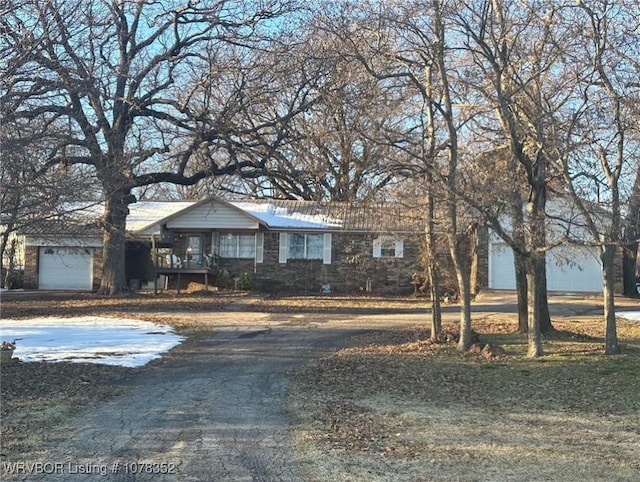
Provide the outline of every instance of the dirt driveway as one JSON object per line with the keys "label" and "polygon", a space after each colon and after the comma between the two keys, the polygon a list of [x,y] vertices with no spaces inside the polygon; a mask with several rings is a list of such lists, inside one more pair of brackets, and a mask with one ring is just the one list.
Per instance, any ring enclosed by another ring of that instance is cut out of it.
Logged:
{"label": "dirt driveway", "polygon": [[[124,394],[70,419],[66,427],[53,429],[37,460],[24,462],[42,464],[17,470],[22,473],[6,480],[219,481],[289,481],[308,480],[309,474],[293,463],[291,428],[284,405],[289,373],[317,357],[323,356],[339,347],[344,339],[367,330],[392,326],[409,326],[427,322],[425,313],[365,315],[314,314],[274,314],[247,312],[241,308],[236,312],[200,314],[191,312],[203,326],[210,326],[211,330],[198,333],[153,365],[124,381]],[[599,310],[596,302],[567,298],[551,304],[552,311],[581,314]],[[499,294],[477,300],[475,310],[484,313],[501,312],[513,309],[512,300]],[[448,307],[446,317],[457,318],[458,307]]]}

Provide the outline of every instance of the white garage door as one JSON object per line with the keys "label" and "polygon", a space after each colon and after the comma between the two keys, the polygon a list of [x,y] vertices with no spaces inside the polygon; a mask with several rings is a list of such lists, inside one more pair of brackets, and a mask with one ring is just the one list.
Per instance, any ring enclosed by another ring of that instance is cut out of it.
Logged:
{"label": "white garage door", "polygon": [[80,290],[91,290],[93,282],[93,248],[57,247],[41,247],[39,259],[39,289],[50,289],[55,290],[59,289]]}
{"label": "white garage door", "polygon": [[547,268],[547,288],[551,291],[590,292],[602,292],[602,265],[595,249],[583,247],[560,247],[552,250],[547,254],[546,264]]}
{"label": "white garage door", "polygon": [[489,262],[489,288],[494,289],[500,289],[511,290],[515,289],[515,279],[514,258],[512,249],[506,243],[494,243],[490,245]]}
{"label": "white garage door", "polygon": [[[547,287],[549,291],[584,292],[602,292],[602,276],[601,263],[595,249],[583,247],[562,247],[551,250],[547,255]],[[506,289],[511,290],[515,289],[515,275],[513,253],[510,247],[503,243],[493,243],[490,248],[489,271],[489,288],[496,289]]]}

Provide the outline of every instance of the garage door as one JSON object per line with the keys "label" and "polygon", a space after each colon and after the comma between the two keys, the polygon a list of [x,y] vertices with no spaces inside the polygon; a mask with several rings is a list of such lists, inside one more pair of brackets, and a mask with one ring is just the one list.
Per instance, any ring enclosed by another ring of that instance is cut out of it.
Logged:
{"label": "garage door", "polygon": [[499,289],[514,290],[516,284],[515,279],[514,258],[512,249],[506,243],[495,243],[491,244],[489,264],[489,288],[494,289]]}
{"label": "garage door", "polygon": [[[595,249],[583,247],[562,247],[551,250],[547,255],[547,287],[549,291],[584,292],[602,292],[602,273],[600,260]],[[490,250],[489,269],[489,288],[496,289],[506,289],[511,290],[515,289],[515,275],[513,253],[508,245],[501,243],[493,243]]]}
{"label": "garage door", "polygon": [[583,247],[562,247],[551,250],[547,255],[547,286],[549,291],[602,292],[602,270],[600,260],[595,249]]}
{"label": "garage door", "polygon": [[41,247],[39,259],[39,289],[66,290],[91,290],[93,282],[93,248],[57,247]]}

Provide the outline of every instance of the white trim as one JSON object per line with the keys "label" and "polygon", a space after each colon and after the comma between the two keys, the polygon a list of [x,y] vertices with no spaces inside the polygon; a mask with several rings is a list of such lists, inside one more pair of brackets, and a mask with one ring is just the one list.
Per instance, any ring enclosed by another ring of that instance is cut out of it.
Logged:
{"label": "white trim", "polygon": [[395,245],[395,257],[398,258],[403,258],[404,252],[404,244],[403,240],[396,240]]}
{"label": "white trim", "polygon": [[279,264],[286,264],[288,256],[288,244],[287,233],[284,232],[279,234]]}
{"label": "white trim", "polygon": [[372,254],[374,258],[380,258],[381,256],[382,241],[381,237],[380,237],[373,239],[373,252]]}
{"label": "white trim", "polygon": [[[373,245],[372,256],[375,258],[389,258],[393,257],[398,258],[403,258],[404,254],[404,241],[400,239],[393,236],[385,235],[381,235],[373,240]],[[394,256],[383,255],[382,253],[383,245],[386,246],[394,242]]]}
{"label": "white trim", "polygon": [[94,236],[82,237],[69,237],[47,236],[40,236],[36,237],[32,236],[25,236],[25,246],[36,246],[53,247],[57,246],[64,247],[97,247],[95,248],[103,247],[103,241],[101,237]]}
{"label": "white trim", "polygon": [[325,233],[323,241],[323,264],[331,264],[332,258],[332,237],[331,233]]}
{"label": "white trim", "polygon": [[256,242],[255,255],[256,263],[263,263],[264,259],[264,232],[257,232],[255,236]]}

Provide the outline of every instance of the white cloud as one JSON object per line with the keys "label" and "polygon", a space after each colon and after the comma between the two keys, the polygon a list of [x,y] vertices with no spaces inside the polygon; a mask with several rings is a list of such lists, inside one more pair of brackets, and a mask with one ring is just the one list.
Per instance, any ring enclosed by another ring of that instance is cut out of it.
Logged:
{"label": "white cloud", "polygon": [[172,327],[139,320],[98,317],[82,317],[80,318],[40,318],[24,320],[1,320],[0,325],[0,340],[12,341],[16,340],[17,348],[13,355],[25,362],[41,361],[54,362],[66,361],[95,363],[131,367],[141,367],[182,342],[184,338],[175,334]]}

